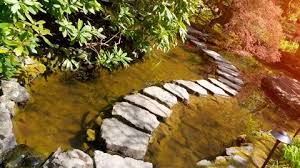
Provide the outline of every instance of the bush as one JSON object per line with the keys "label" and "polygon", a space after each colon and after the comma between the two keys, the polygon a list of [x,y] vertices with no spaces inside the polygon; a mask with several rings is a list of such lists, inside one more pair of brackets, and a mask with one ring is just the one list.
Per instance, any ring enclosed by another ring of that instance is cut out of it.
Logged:
{"label": "bush", "polygon": [[[44,61],[49,60],[52,69],[54,64],[67,70],[76,70],[83,65],[89,65],[100,66],[111,69],[121,65],[127,66],[131,60],[154,48],[157,48],[166,51],[176,44],[178,32],[184,41],[186,33],[186,24],[189,24],[189,17],[196,9],[198,0],[137,0],[133,1],[129,0],[117,0],[106,2],[94,0],[27,0],[0,0],[0,36],[1,62],[6,61],[8,56],[13,56],[17,62],[22,63],[25,56],[34,56]],[[2,76],[8,77],[12,76],[13,71],[8,75],[2,74]]]}
{"label": "bush", "polygon": [[233,0],[230,9],[233,12],[232,17],[229,22],[225,26],[225,30],[229,35],[230,33],[235,40],[234,43],[227,43],[226,46],[227,47],[237,51],[246,51],[252,54],[265,61],[270,62],[275,62],[280,61],[280,54],[279,50],[280,42],[283,38],[283,32],[280,21],[281,12],[280,8],[276,6],[271,0]]}
{"label": "bush", "polygon": [[296,168],[300,167],[300,143],[299,139],[298,139],[294,140],[294,141],[292,145],[285,145],[283,149],[283,158],[289,162],[292,166]]}

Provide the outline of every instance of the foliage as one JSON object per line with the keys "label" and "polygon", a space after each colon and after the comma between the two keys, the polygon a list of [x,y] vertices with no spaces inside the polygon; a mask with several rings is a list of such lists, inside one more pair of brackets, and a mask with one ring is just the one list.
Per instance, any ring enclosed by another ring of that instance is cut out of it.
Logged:
{"label": "foliage", "polygon": [[[130,61],[138,55],[148,51],[155,47],[166,51],[176,44],[178,32],[184,41],[186,33],[186,24],[189,24],[189,16],[196,11],[198,0],[138,0],[134,1],[120,0],[106,2],[94,0],[43,0],[39,1],[35,0],[0,0],[0,40],[1,54],[7,57],[1,61],[6,61],[8,55],[13,56],[21,64],[26,56],[35,56],[39,59],[46,58],[51,61],[55,60],[56,64],[64,70],[77,70],[80,66],[93,64],[110,69],[117,67],[119,65],[127,66]],[[80,53],[74,52],[74,48],[80,48]]]}
{"label": "foliage", "polygon": [[299,44],[296,42],[291,41],[284,39],[282,41],[281,39],[280,46],[280,50],[285,51],[283,52],[296,53],[297,49],[299,48]]}
{"label": "foliage", "polygon": [[209,39],[207,39],[225,49],[233,51],[240,55],[253,55],[267,62],[275,62],[280,60],[280,54],[279,50],[280,42],[283,38],[283,32],[281,24],[281,12],[280,8],[274,4],[272,0],[202,0],[202,4],[200,12],[195,16],[194,21],[195,26],[203,30],[208,32],[216,37]]}
{"label": "foliage", "polygon": [[289,161],[289,162],[292,166],[296,168],[299,167],[300,167],[300,141],[299,139],[295,139],[297,140],[294,140],[292,145],[285,145],[283,149],[283,158],[288,161]]}
{"label": "foliage", "polygon": [[236,39],[235,43],[227,43],[226,47],[232,48],[234,50],[243,50],[251,53],[259,58],[268,62],[276,62],[280,60],[280,54],[278,50],[280,42],[283,37],[283,31],[280,22],[281,10],[270,0],[233,0],[231,7],[230,7],[233,13],[232,17],[229,22],[225,26],[225,31],[229,33]]}
{"label": "foliage", "polygon": [[18,62],[14,59],[16,58],[10,55],[6,55],[2,54],[1,53],[0,51],[0,78],[2,78],[6,79],[12,77],[16,71],[16,70],[18,66]]}
{"label": "foliage", "polygon": [[117,47],[117,45],[115,45],[113,50],[112,52],[108,51],[100,50],[97,57],[97,64],[109,69],[110,70],[111,70],[116,67],[120,64],[121,64],[125,67],[127,67],[129,62],[133,60],[129,57],[127,57],[127,53],[123,52],[123,50],[122,49]]}

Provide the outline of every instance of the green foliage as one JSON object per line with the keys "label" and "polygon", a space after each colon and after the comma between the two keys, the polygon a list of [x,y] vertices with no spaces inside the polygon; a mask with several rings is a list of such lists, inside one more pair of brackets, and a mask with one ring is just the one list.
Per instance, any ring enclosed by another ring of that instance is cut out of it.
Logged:
{"label": "green foliage", "polygon": [[0,78],[8,79],[9,78],[13,77],[15,73],[17,70],[18,65],[19,65],[17,61],[14,59],[16,58],[10,55],[6,55],[2,54],[1,53],[0,51]]}
{"label": "green foliage", "polygon": [[122,49],[117,47],[117,45],[115,45],[112,51],[113,52],[108,51],[100,50],[97,57],[97,64],[109,69],[110,70],[111,70],[116,67],[120,65],[120,64],[124,66],[125,67],[127,67],[129,62],[133,60],[129,57],[127,57],[127,53],[124,53]]}
{"label": "green foliage", "polygon": [[300,167],[300,140],[298,139],[294,140],[294,141],[292,145],[285,145],[283,149],[283,158],[289,162],[292,166],[296,168]]}
{"label": "green foliage", "polygon": [[[81,65],[86,65],[93,64],[107,68],[111,70],[121,65],[127,67],[132,58],[137,58],[137,54],[142,54],[154,48],[157,48],[166,51],[177,43],[177,33],[184,41],[186,33],[186,24],[189,24],[189,16],[196,11],[199,0],[138,0],[134,1],[122,0],[118,0],[107,3],[95,0],[17,0],[0,0],[0,42],[1,54],[6,57],[1,61],[6,61],[8,57],[13,57],[21,63],[23,62],[25,57],[30,56],[35,56],[46,64],[49,59],[50,68],[57,64],[64,70],[77,71]],[[73,49],[81,47],[76,51]]]}

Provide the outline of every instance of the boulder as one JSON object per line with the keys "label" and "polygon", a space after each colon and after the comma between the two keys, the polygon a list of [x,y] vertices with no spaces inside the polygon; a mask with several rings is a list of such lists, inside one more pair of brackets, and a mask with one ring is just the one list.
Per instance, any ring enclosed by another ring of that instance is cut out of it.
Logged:
{"label": "boulder", "polygon": [[9,134],[4,135],[6,136],[0,135],[0,156],[1,156],[6,152],[13,148],[17,145],[16,140],[14,134],[11,133]]}
{"label": "boulder", "polygon": [[106,146],[106,148],[110,151],[114,152],[118,152],[125,156],[130,157],[137,159],[143,159],[146,153],[150,137],[150,135],[140,131],[125,124],[121,122],[114,118],[110,118],[112,119],[105,119],[102,124],[101,127],[101,137],[105,140]]}
{"label": "boulder", "polygon": [[63,152],[60,147],[45,163],[43,166],[43,168],[93,168],[93,161],[91,157],[87,154],[80,150],[76,149],[71,150],[64,152]]}
{"label": "boulder", "polygon": [[12,115],[16,114],[15,113],[15,102],[14,102],[10,100],[5,96],[4,95],[0,97],[0,113],[8,113]]}
{"label": "boulder", "polygon": [[267,77],[262,80],[261,85],[264,91],[272,100],[273,101],[286,112],[291,119],[300,119],[300,111],[299,113],[300,105],[300,83],[298,80],[287,77],[282,76],[280,77]]}
{"label": "boulder", "polygon": [[101,151],[95,151],[94,156],[95,160],[96,168],[153,168],[153,167],[152,163],[146,162],[140,160],[136,160],[132,158],[124,157],[126,158],[120,157],[122,156],[108,154]]}
{"label": "boulder", "polygon": [[181,80],[177,80],[173,82],[175,82],[175,83],[180,85],[181,86],[182,86],[187,89],[190,93],[199,95],[200,96],[206,96],[208,95],[207,90],[202,87],[194,82],[192,81]]}
{"label": "boulder", "polygon": [[146,131],[146,132],[150,133],[159,126],[159,122],[156,117],[156,116],[152,114],[148,111],[136,106],[126,102],[118,102],[120,103],[116,103],[113,107],[112,114],[120,116],[128,121],[135,126],[141,129]]}
{"label": "boulder", "polygon": [[2,80],[1,83],[1,87],[3,94],[3,95],[7,97],[7,99],[11,100],[17,103],[19,103],[26,102],[29,98],[29,94],[26,89],[22,86],[15,80],[5,81],[7,80]]}
{"label": "boulder", "polygon": [[144,93],[153,97],[159,100],[164,103],[169,107],[172,108],[177,102],[177,98],[175,96],[161,88],[156,86],[153,86],[145,88],[143,90]]}
{"label": "boulder", "polygon": [[132,103],[142,107],[148,110],[154,114],[160,117],[165,118],[169,117],[171,113],[171,110],[165,106],[161,104],[155,100],[152,99],[146,96],[139,93],[137,93],[135,94],[129,95],[124,97],[124,99]]}
{"label": "boulder", "polygon": [[208,160],[202,160],[198,162],[195,164],[199,167],[208,167],[212,165],[212,162]]}
{"label": "boulder", "polygon": [[184,88],[182,88],[182,87],[172,83],[167,83],[163,85],[163,88],[170,92],[185,102],[188,102],[189,100],[189,95],[186,89]]}
{"label": "boulder", "polygon": [[19,145],[16,146],[16,147],[5,153],[5,154],[2,158],[2,165],[6,168],[39,168],[42,166],[43,162],[42,156],[39,154],[35,152],[30,148],[27,146],[23,144]]}

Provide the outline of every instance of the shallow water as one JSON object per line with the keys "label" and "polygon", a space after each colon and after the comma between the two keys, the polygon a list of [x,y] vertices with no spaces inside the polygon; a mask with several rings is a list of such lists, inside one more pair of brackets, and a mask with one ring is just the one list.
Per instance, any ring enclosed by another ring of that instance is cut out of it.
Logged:
{"label": "shallow water", "polygon": [[248,131],[252,128],[247,124],[250,118],[250,112],[240,107],[238,101],[234,98],[230,99],[218,98],[212,96],[199,98],[200,97],[192,96],[189,105],[180,104],[176,106],[170,118],[166,120],[166,122],[160,125],[158,129],[154,134],[154,138],[148,149],[146,159],[151,162],[157,167],[162,168],[191,168],[196,167],[197,161],[204,159],[213,159],[218,155],[224,154],[226,147],[232,146],[235,139],[240,135]]}
{"label": "shallow water", "polygon": [[197,79],[208,70],[208,63],[192,49],[185,46],[179,46],[166,54],[156,51],[150,55],[146,56],[145,60],[135,64],[126,69],[115,71],[111,73],[103,70],[100,72],[99,77],[92,81],[86,82],[82,82],[71,79],[68,74],[60,73],[53,74],[46,79],[40,78],[35,80],[30,88],[31,92],[31,99],[23,110],[22,108],[14,119],[14,130],[18,143],[24,143],[41,153],[48,155],[59,147],[66,149],[71,147],[80,148],[83,140],[82,126],[85,121],[92,120],[102,109],[122,96],[134,91],[139,90],[151,84],[178,79]]}

